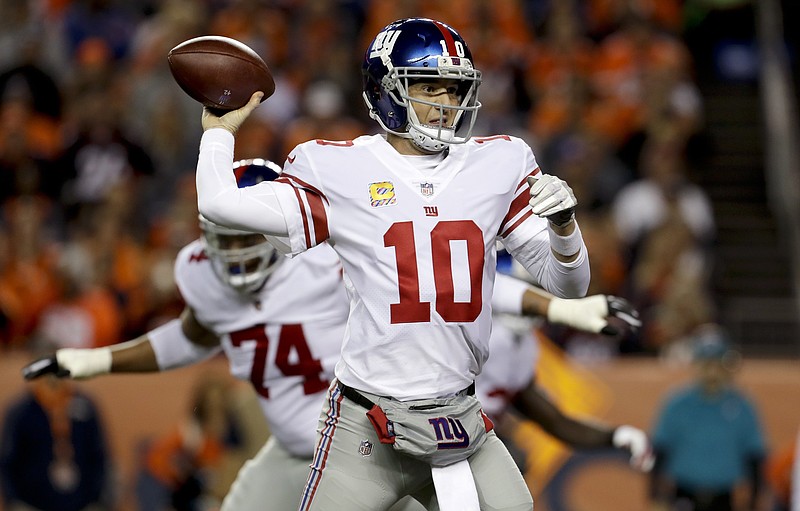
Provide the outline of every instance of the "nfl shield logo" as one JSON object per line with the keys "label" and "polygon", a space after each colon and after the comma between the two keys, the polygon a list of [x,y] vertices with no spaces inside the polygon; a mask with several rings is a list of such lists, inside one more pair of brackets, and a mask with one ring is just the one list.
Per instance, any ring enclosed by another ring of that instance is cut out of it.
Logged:
{"label": "nfl shield logo", "polygon": [[433,195],[434,191],[434,187],[433,183],[432,183],[422,182],[424,183],[420,183],[420,190],[422,195],[428,197]]}
{"label": "nfl shield logo", "polygon": [[365,457],[370,455],[372,451],[373,446],[372,443],[367,440],[362,440],[359,447],[359,453],[363,456]]}

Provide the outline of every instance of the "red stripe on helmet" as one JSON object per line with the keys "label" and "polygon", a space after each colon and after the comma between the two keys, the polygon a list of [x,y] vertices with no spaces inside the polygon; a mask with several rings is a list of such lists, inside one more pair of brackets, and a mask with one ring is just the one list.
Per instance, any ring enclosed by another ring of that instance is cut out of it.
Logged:
{"label": "red stripe on helmet", "polygon": [[455,41],[452,34],[448,28],[442,23],[437,21],[433,21],[433,22],[441,32],[443,37],[446,44],[447,49],[450,56],[457,57],[458,55],[455,45]]}

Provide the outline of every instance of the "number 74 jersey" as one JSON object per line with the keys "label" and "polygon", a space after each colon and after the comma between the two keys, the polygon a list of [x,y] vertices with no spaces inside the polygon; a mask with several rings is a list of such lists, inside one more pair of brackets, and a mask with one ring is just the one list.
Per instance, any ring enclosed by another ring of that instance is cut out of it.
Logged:
{"label": "number 74 jersey", "polygon": [[229,362],[231,375],[252,384],[272,434],[284,448],[297,456],[310,458],[313,453],[316,426],[325,393],[332,378],[335,364],[338,359],[348,311],[348,303],[341,277],[341,266],[335,253],[325,244],[291,260],[284,261],[270,276],[262,289],[252,294],[239,293],[221,281],[214,272],[200,241],[196,240],[182,249],[175,262],[175,279],[181,294],[199,322],[218,336]]}
{"label": "number 74 jersey", "polygon": [[498,238],[512,252],[525,253],[525,257],[546,259],[550,250],[545,220],[533,215],[528,204],[529,190],[525,177],[539,173],[532,151],[522,140],[507,136],[475,138],[465,144],[450,146],[449,153],[431,173],[422,173],[378,134],[340,142],[317,140],[298,145],[289,155],[280,182],[291,185],[275,187],[288,225],[290,248],[294,255],[327,240],[342,260],[350,302],[350,316],[336,375],[342,382],[362,390],[403,399],[434,397],[464,389],[474,380],[487,356],[491,319],[490,303],[493,289]]}

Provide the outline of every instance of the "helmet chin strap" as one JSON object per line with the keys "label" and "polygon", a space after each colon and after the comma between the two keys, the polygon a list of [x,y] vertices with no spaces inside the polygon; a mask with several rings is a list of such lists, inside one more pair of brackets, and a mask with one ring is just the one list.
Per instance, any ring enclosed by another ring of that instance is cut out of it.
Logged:
{"label": "helmet chin strap", "polygon": [[[417,147],[425,152],[433,154],[441,152],[449,147],[450,144],[454,142],[455,134],[455,129],[444,126],[428,126],[422,124],[413,108],[412,100],[407,101],[408,121],[408,126],[407,130],[408,136]],[[443,109],[440,105],[439,109],[441,113]]]}
{"label": "helmet chin strap", "polygon": [[425,152],[433,154],[441,152],[449,147],[451,141],[455,135],[455,130],[450,128],[431,128],[412,124],[409,126],[408,133],[413,143],[420,149]]}

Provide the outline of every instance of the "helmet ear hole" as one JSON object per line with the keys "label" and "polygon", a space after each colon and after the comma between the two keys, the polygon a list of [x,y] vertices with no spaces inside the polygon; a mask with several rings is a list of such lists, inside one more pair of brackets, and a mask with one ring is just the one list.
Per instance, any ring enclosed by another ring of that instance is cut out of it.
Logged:
{"label": "helmet ear hole", "polygon": [[377,101],[380,99],[382,92],[380,85],[376,83],[373,83],[372,85],[370,94],[375,101]]}

